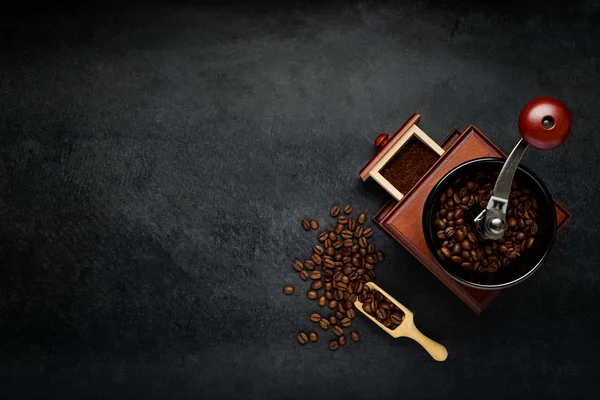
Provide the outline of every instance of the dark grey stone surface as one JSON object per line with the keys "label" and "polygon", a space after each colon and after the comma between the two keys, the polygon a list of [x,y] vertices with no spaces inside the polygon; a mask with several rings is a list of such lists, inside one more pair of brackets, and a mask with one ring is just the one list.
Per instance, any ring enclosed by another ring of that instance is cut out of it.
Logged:
{"label": "dark grey stone surface", "polygon": [[[597,388],[599,278],[598,203],[600,148],[598,132],[600,11],[598,2],[529,5],[505,2],[500,8],[471,3],[414,2],[406,3],[326,2],[314,4],[201,6],[188,4],[86,7],[0,15],[0,358],[0,397],[137,398],[444,398],[591,397]],[[479,318],[379,228],[373,240],[389,257],[378,269],[378,283],[414,311],[420,329],[449,348],[448,362],[437,364],[409,339],[392,339],[362,317],[354,324],[364,339],[331,354],[322,333],[320,342],[302,347],[295,340],[298,331],[311,328],[307,315],[315,308],[302,294],[303,285],[291,268],[292,258],[306,256],[314,238],[300,229],[300,219],[311,216],[324,221],[333,202],[350,202],[357,209],[375,213],[385,198],[381,191],[364,189],[357,172],[373,154],[372,141],[380,131],[394,132],[414,111],[422,115],[421,127],[438,142],[453,128],[475,124],[506,152],[518,141],[517,116],[525,102],[542,95],[556,96],[572,110],[574,130],[566,145],[551,152],[529,151],[524,160],[575,216],[558,236],[549,261],[528,281],[506,292]],[[295,297],[282,296],[281,287],[291,282],[299,289]]]}

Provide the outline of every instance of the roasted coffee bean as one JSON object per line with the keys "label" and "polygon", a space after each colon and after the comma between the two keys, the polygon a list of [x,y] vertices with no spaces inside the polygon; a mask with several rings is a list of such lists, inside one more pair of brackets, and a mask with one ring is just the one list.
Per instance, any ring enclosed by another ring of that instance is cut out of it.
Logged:
{"label": "roasted coffee bean", "polygon": [[345,239],[343,242],[343,246],[347,248],[351,248],[354,244],[354,241],[351,239]]}
{"label": "roasted coffee bean", "polygon": [[299,260],[297,260],[297,259],[293,261],[293,268],[297,271],[299,272],[303,270],[304,268],[304,267],[303,263]]}
{"label": "roasted coffee bean", "polygon": [[364,249],[365,248],[368,246],[368,242],[366,238],[361,236],[358,242],[360,247]]}
{"label": "roasted coffee bean", "polygon": [[334,299],[339,301],[343,299],[343,291],[339,290],[335,290],[334,295]]}
{"label": "roasted coffee bean", "polygon": [[330,215],[333,217],[337,217],[339,214],[341,209],[340,208],[338,205],[334,205],[330,211]]}
{"label": "roasted coffee bean", "polygon": [[339,335],[338,342],[341,347],[342,346],[346,344],[346,339],[345,335],[341,335],[340,337]]}
{"label": "roasted coffee bean", "polygon": [[346,225],[349,219],[347,216],[343,215],[341,215],[340,217],[339,215],[338,222],[339,224]]}
{"label": "roasted coffee bean", "polygon": [[476,234],[472,232],[469,232],[467,236],[469,241],[471,241],[473,243],[477,243],[478,241]]}
{"label": "roasted coffee bean", "polygon": [[353,235],[354,235],[352,231],[347,229],[346,229],[341,232],[341,234],[342,238],[347,239],[352,239]]}
{"label": "roasted coffee bean", "polygon": [[466,235],[463,229],[456,229],[456,231],[454,237],[457,242],[462,242],[465,238]]}
{"label": "roasted coffee bean", "polygon": [[356,253],[360,250],[360,246],[358,244],[354,244],[351,249],[353,254]]}
{"label": "roasted coffee bean", "polygon": [[325,294],[326,299],[329,300],[334,299],[334,291],[326,291]]}
{"label": "roasted coffee bean", "polygon": [[531,248],[533,245],[535,240],[534,237],[529,237],[526,242],[527,248]]}
{"label": "roasted coffee bean", "polygon": [[[324,307],[327,303],[327,297],[325,296],[320,296],[318,299],[318,304],[320,307]],[[326,292],[326,294],[328,293],[332,293],[330,292]]]}
{"label": "roasted coffee bean", "polygon": [[337,336],[339,336],[343,335],[343,329],[339,326],[337,325],[332,328],[332,332]]}
{"label": "roasted coffee bean", "polygon": [[448,238],[452,238],[455,234],[455,229],[452,227],[447,227],[444,232],[446,237]]}
{"label": "roasted coffee bean", "polygon": [[287,285],[283,287],[283,293],[286,295],[292,295],[294,292],[295,291],[293,286],[289,285]]}
{"label": "roasted coffee bean", "polygon": [[382,321],[386,318],[387,318],[387,313],[385,309],[380,308],[378,309],[377,310],[376,315],[379,320]]}
{"label": "roasted coffee bean", "polygon": [[312,331],[308,334],[309,341],[310,340],[312,342],[316,342],[318,339],[318,334],[316,332]]}
{"label": "roasted coffee bean", "polygon": [[442,230],[444,230],[446,227],[446,223],[445,221],[440,219],[436,219],[434,223],[434,225],[437,229]]}
{"label": "roasted coffee bean", "polygon": [[306,231],[309,231],[311,228],[310,222],[307,220],[302,220],[301,224],[303,229]]}
{"label": "roasted coffee bean", "polygon": [[311,287],[314,290],[318,290],[322,288],[323,286],[323,281],[319,280],[316,280],[312,282]]}
{"label": "roasted coffee bean", "polygon": [[[331,309],[335,309],[337,307],[338,303],[336,299],[333,299],[328,302],[328,307]],[[343,299],[343,296],[342,297]]]}
{"label": "roasted coffee bean", "polygon": [[313,251],[315,254],[322,255],[323,255],[324,251],[323,247],[319,246],[320,245],[316,245],[313,247]]}
{"label": "roasted coffee bean", "polygon": [[337,240],[337,235],[334,231],[330,231],[328,235],[328,239],[332,241],[333,242]]}
{"label": "roasted coffee bean", "polygon": [[328,238],[323,242],[323,247],[326,248],[332,247],[333,246],[333,242]]}
{"label": "roasted coffee bean", "polygon": [[357,218],[358,225],[359,224],[363,225],[366,221],[367,217],[365,213],[360,213]]}
{"label": "roasted coffee bean", "polygon": [[459,264],[463,262],[463,259],[461,257],[457,256],[452,256],[451,258],[452,262]]}
{"label": "roasted coffee bean", "polygon": [[316,220],[312,220],[311,219],[310,224],[311,229],[315,230],[319,228],[319,224]]}
{"label": "roasted coffee bean", "polygon": [[332,269],[335,268],[335,263],[334,261],[330,259],[326,259],[323,263],[323,268],[328,268]]}
{"label": "roasted coffee bean", "polygon": [[304,270],[302,271],[300,271],[299,274],[300,279],[305,280],[307,280],[309,276],[308,272]]}
{"label": "roasted coffee bean", "polygon": [[377,254],[377,258],[379,262],[384,262],[385,260],[385,256],[383,252],[381,251],[380,250]]}
{"label": "roasted coffee bean", "polygon": [[342,319],[340,323],[343,327],[350,327],[352,324],[352,319],[348,317],[346,317]]}
{"label": "roasted coffee bean", "polygon": [[362,257],[366,257],[368,253],[367,254],[367,249],[365,248],[360,248],[359,251],[359,255]]}
{"label": "roasted coffee bean", "polygon": [[357,222],[356,219],[352,218],[350,218],[348,222],[347,226],[350,231],[354,231],[355,230],[357,226]]}
{"label": "roasted coffee bean", "polygon": [[311,257],[311,259],[316,265],[320,265],[322,261],[321,257],[317,254],[313,253]]}
{"label": "roasted coffee bean", "polygon": [[308,299],[312,300],[316,300],[318,296],[318,294],[316,290],[308,290],[306,294]]}
{"label": "roasted coffee bean", "polygon": [[369,254],[374,254],[376,250],[375,246],[371,243],[370,243],[367,248],[368,255]]}
{"label": "roasted coffee bean", "polygon": [[310,271],[314,270],[315,266],[314,262],[311,260],[306,260],[303,265],[305,269],[309,270]]}
{"label": "roasted coffee bean", "polygon": [[[336,253],[336,249],[332,246],[326,249],[326,254],[331,257],[335,257]],[[336,241],[336,243],[338,242],[340,241]],[[341,245],[341,242],[340,243]]]}
{"label": "roasted coffee bean", "polygon": [[338,341],[334,340],[332,340],[329,344],[329,348],[331,351],[335,351],[339,348],[339,344]]}
{"label": "roasted coffee bean", "polygon": [[472,246],[472,245],[471,241],[467,240],[463,240],[461,243],[461,247],[466,250],[470,250]]}
{"label": "roasted coffee bean", "polygon": [[368,228],[363,231],[363,236],[366,238],[371,238],[369,237],[373,236],[374,232],[372,228]]}
{"label": "roasted coffee bean", "polygon": [[328,232],[322,232],[320,234],[319,232],[318,240],[321,242],[325,242],[323,241],[327,240],[328,236]]}
{"label": "roasted coffee bean", "polygon": [[521,241],[525,239],[526,238],[526,234],[522,232],[520,232],[515,236],[517,240]]}
{"label": "roasted coffee bean", "polygon": [[356,342],[360,341],[361,336],[360,335],[357,331],[352,331],[351,333],[351,337],[354,342]]}
{"label": "roasted coffee bean", "polygon": [[352,213],[353,209],[351,205],[346,205],[344,208],[344,212],[345,214],[349,214]]}
{"label": "roasted coffee bean", "polygon": [[390,319],[393,324],[399,325],[402,323],[403,319],[403,315],[401,314],[394,313],[390,315]]}
{"label": "roasted coffee bean", "polygon": [[325,330],[329,328],[330,324],[328,320],[326,319],[321,319],[319,322],[320,327]]}
{"label": "roasted coffee bean", "polygon": [[346,311],[346,316],[351,319],[354,319],[356,315],[356,313],[353,308],[351,308]]}
{"label": "roasted coffee bean", "polygon": [[316,313],[311,313],[309,317],[310,321],[317,323],[322,319],[320,315],[319,314],[315,312]]}
{"label": "roasted coffee bean", "polygon": [[340,310],[336,310],[334,314],[338,320],[340,320],[344,318],[344,313],[339,311]]}
{"label": "roasted coffee bean", "polygon": [[445,257],[450,258],[452,254],[450,250],[446,247],[442,247],[441,250]]}
{"label": "roasted coffee bean", "polygon": [[342,224],[337,224],[334,229],[334,232],[339,235],[343,231],[345,226]]}
{"label": "roasted coffee bean", "polygon": [[347,289],[347,284],[343,282],[344,278],[342,278],[342,281],[338,282],[336,285],[339,290],[343,291]]}
{"label": "roasted coffee bean", "polygon": [[334,316],[336,315],[330,315],[328,318],[329,323],[332,325],[334,325],[338,323],[338,319]]}
{"label": "roasted coffee bean", "polygon": [[297,337],[298,341],[302,344],[306,344],[308,341],[308,337],[305,332],[300,332]]}
{"label": "roasted coffee bean", "polygon": [[360,238],[362,236],[363,232],[363,228],[360,226],[358,226],[354,231],[354,235],[356,238]]}

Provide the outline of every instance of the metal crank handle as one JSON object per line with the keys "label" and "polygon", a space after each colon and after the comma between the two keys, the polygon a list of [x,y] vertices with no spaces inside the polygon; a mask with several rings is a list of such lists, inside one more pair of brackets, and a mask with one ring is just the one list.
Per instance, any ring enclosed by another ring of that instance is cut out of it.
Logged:
{"label": "metal crank handle", "polygon": [[513,179],[522,158],[529,145],[542,150],[549,150],[560,146],[569,137],[572,121],[570,113],[564,104],[554,98],[542,97],[529,102],[523,109],[519,117],[519,130],[522,138],[509,155],[498,177],[486,209],[475,219],[479,232],[488,239],[497,240],[502,238],[507,227],[506,218],[507,208]]}

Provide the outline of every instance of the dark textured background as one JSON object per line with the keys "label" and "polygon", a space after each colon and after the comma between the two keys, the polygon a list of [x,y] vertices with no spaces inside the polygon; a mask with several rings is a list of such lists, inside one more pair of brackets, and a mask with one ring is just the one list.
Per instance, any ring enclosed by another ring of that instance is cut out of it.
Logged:
{"label": "dark textured background", "polygon": [[[559,5],[508,3],[496,8],[476,3],[419,2],[401,3],[337,2],[243,5],[166,5],[55,7],[3,13],[0,23],[0,396],[172,398],[389,398],[418,397],[461,398],[590,396],[597,388],[599,273],[598,205],[600,146],[598,139],[600,3],[566,2]],[[385,199],[382,191],[368,190],[359,182],[358,171],[373,154],[372,139],[382,131],[394,132],[414,111],[422,115],[421,127],[439,143],[452,128],[475,124],[506,152],[517,142],[516,116],[526,102],[544,94],[562,99],[572,110],[574,130],[566,145],[551,152],[529,151],[523,161],[543,178],[551,191],[575,216],[558,236],[549,261],[530,280],[506,292],[479,318],[379,228],[373,240],[389,257],[378,269],[377,282],[414,311],[420,329],[449,348],[449,360],[438,365],[410,339],[392,339],[362,317],[355,324],[364,340],[331,354],[324,333],[318,343],[299,347],[295,333],[311,328],[306,315],[315,308],[300,292],[289,298],[280,293],[285,282],[305,287],[291,268],[292,258],[306,255],[315,237],[300,230],[300,219],[313,216],[324,221],[333,202],[349,202],[373,215]]]}

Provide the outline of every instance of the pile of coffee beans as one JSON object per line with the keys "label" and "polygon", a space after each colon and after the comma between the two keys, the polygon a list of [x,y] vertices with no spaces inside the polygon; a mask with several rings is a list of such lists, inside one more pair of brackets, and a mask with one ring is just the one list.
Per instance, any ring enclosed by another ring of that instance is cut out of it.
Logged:
{"label": "pile of coffee beans", "polygon": [[389,329],[393,330],[401,324],[405,316],[404,312],[400,309],[380,292],[365,286],[364,290],[359,294],[358,299],[362,303],[362,308],[365,312],[373,317]]}
{"label": "pile of coffee beans", "polygon": [[[336,223],[331,230],[320,231],[317,236],[318,243],[314,245],[310,256],[303,260],[293,260],[292,265],[301,280],[310,282],[310,287],[306,292],[306,297],[326,310],[320,313],[314,311],[308,319],[324,330],[331,330],[335,337],[329,344],[329,349],[333,351],[346,344],[346,333],[356,315],[354,304],[359,295],[369,290],[365,284],[376,278],[375,266],[385,259],[384,253],[378,250],[370,240],[374,233],[373,229],[364,227],[367,217],[365,213],[361,213],[355,218],[351,216],[353,209],[351,205],[346,205],[343,209],[336,204],[330,211],[331,217],[336,219]],[[302,344],[318,340],[318,335],[314,332],[307,333],[299,332],[298,341]],[[304,230],[318,229],[319,223],[314,220],[302,220],[301,225]],[[353,341],[360,341],[360,333],[351,330],[350,336]],[[295,292],[293,287],[286,285],[283,290],[285,294],[291,295]]]}
{"label": "pile of coffee beans", "polygon": [[494,184],[498,174],[489,175],[482,172],[475,176],[457,180],[447,191],[440,196],[437,210],[435,214],[434,226],[440,245],[436,252],[443,261],[449,260],[467,270],[491,273],[496,272],[499,268],[507,266],[524,252],[536,245],[535,237],[538,231],[537,217],[538,203],[527,188],[521,188],[518,182],[513,181],[507,212],[507,222],[508,226],[503,239],[497,241],[489,240],[479,235],[473,224],[474,215],[470,210],[474,207],[485,208],[492,194]]}

